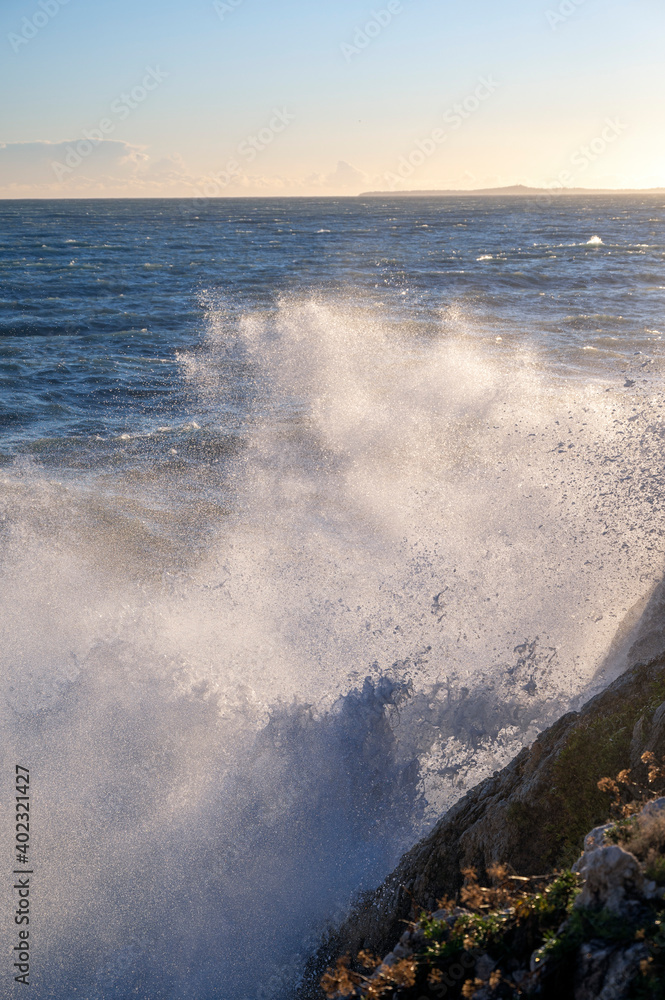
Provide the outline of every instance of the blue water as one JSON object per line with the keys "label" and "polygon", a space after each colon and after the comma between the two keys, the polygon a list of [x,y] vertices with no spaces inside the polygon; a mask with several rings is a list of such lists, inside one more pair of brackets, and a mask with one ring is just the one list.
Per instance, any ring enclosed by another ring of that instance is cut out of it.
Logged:
{"label": "blue water", "polygon": [[[29,451],[48,461],[56,440],[73,438],[89,447],[98,434],[107,441],[195,414],[206,421],[180,376],[176,352],[195,348],[205,328],[206,305],[213,295],[231,312],[273,308],[283,294],[353,295],[369,310],[381,301],[391,321],[427,331],[451,305],[464,309],[482,333],[533,339],[564,368],[585,375],[641,350],[658,354],[664,307],[665,206],[661,196],[539,200],[433,199],[218,200],[209,202],[196,214],[188,201],[3,202],[0,206],[0,455]],[[243,389],[229,400],[229,427],[235,427]],[[598,348],[592,364],[580,351],[583,347]],[[587,244],[596,235],[604,245]]]}
{"label": "blue water", "polygon": [[[8,776],[19,759],[34,773],[34,997],[38,1000],[291,1000],[305,961],[327,924],[343,916],[355,892],[377,886],[408,847],[469,787],[505,764],[547,725],[625,668],[631,639],[665,566],[664,306],[665,208],[661,196],[561,198],[543,199],[320,199],[286,200],[1,202],[0,216],[0,770]],[[8,899],[0,909],[0,954],[16,944]],[[0,782],[0,807],[13,811],[12,788]],[[665,647],[665,635],[650,624],[649,643]]]}

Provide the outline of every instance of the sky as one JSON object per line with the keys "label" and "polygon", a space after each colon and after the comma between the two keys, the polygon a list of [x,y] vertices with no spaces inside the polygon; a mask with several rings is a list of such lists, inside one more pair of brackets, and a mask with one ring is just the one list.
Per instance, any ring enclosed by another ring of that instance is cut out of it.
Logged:
{"label": "sky", "polygon": [[521,184],[541,187],[642,188],[665,186],[665,61],[662,57],[665,19],[663,0],[375,0],[88,0],[3,0],[0,16],[0,83],[3,95],[0,123],[0,197],[342,196],[370,190],[472,189]]}

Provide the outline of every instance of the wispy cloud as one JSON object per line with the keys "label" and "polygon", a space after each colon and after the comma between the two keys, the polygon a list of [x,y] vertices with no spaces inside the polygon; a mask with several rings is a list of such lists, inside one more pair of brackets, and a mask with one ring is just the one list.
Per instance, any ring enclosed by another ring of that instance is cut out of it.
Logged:
{"label": "wispy cloud", "polygon": [[0,143],[0,197],[10,198],[33,197],[104,197],[141,196],[186,197],[256,195],[315,195],[356,194],[377,181],[342,159],[330,172],[312,173],[298,177],[244,171],[229,175],[225,183],[210,189],[214,173],[202,174],[191,171],[180,156],[153,158],[146,147],[108,138],[93,142],[79,137],[58,142],[42,141]]}
{"label": "wispy cloud", "polygon": [[[66,179],[59,181],[53,169],[54,162],[66,164],[78,155],[76,147],[80,139],[57,142],[42,141],[24,142],[12,142],[0,144],[0,190],[4,191],[10,188],[44,188],[55,192],[68,184]],[[73,186],[104,182],[113,178],[121,180],[136,176],[148,159],[147,154],[139,147],[120,140],[104,139],[96,145],[93,156],[88,157]]]}

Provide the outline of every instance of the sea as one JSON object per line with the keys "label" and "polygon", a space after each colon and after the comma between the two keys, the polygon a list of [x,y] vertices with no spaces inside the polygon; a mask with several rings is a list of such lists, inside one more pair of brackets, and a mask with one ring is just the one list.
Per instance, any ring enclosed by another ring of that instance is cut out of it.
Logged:
{"label": "sea", "polygon": [[[661,195],[550,195],[525,197],[0,201],[0,793],[4,866],[0,911],[0,997],[22,996],[12,950],[23,945],[14,872],[30,864],[29,971],[32,1000],[289,1000],[308,956],[359,893],[377,886],[407,850],[474,784],[501,768],[561,714],[577,707],[624,669],[640,622],[664,575],[665,196]],[[15,766],[30,774],[28,851],[16,862]],[[651,628],[651,649],[665,637]]]}

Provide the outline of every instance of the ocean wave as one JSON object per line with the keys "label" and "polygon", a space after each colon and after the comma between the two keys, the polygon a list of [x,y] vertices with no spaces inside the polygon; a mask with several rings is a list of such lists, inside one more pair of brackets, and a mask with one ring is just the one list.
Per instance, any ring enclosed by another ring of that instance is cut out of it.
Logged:
{"label": "ocean wave", "polygon": [[[498,768],[550,721],[621,669],[633,623],[662,576],[665,447],[659,354],[635,354],[655,347],[657,307],[623,298],[606,258],[582,246],[554,261],[517,255],[488,269],[475,269],[475,258],[487,245],[504,254],[499,226],[476,247],[468,225],[453,248],[467,268],[442,268],[442,243],[413,244],[418,267],[400,268],[379,239],[368,276],[356,258],[343,258],[352,284],[275,295],[249,267],[243,291],[222,295],[205,269],[197,307],[175,282],[170,327],[139,309],[116,336],[43,343],[18,356],[16,343],[2,346],[13,410],[26,419],[0,469],[1,660],[0,712],[8,759],[28,758],[40,777],[40,961],[51,997],[70,1000],[72,981],[91,999],[142,992],[152,1000],[283,995],[320,929],[343,910],[354,891],[378,883],[405,847],[469,786]],[[65,406],[85,408],[49,423],[33,388],[51,370]],[[258,207],[236,222],[261,234],[264,255],[272,234]],[[553,239],[579,238],[590,220],[571,219]],[[392,203],[391,218],[406,240],[418,237]],[[533,220],[510,239],[514,250],[534,238]],[[432,210],[431,228],[452,232]],[[195,227],[203,245],[207,222]]]}

